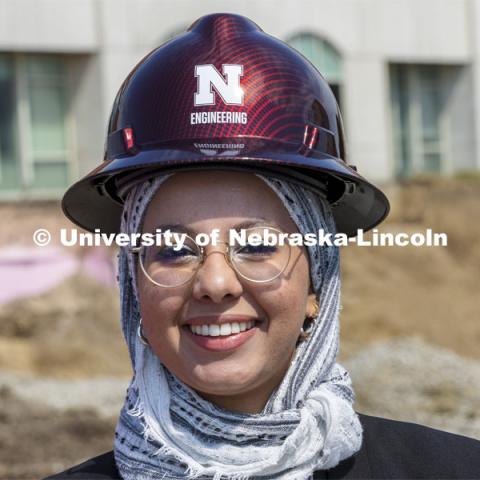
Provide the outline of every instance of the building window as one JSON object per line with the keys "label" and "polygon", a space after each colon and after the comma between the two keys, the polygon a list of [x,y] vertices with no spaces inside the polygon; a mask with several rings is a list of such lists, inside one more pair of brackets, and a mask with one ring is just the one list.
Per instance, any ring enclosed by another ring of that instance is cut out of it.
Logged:
{"label": "building window", "polygon": [[327,41],[313,34],[307,33],[301,33],[291,38],[288,43],[306,57],[321,73],[325,77],[336,97],[339,104],[341,104],[340,99],[341,94],[340,92],[342,81],[342,61],[340,53]]}
{"label": "building window", "polygon": [[390,64],[390,86],[392,110],[393,141],[395,161],[395,169],[397,177],[401,178],[421,173],[440,173],[449,170],[448,145],[448,93],[450,89],[448,67],[429,65],[412,65]]}
{"label": "building window", "polygon": [[54,55],[12,54],[0,53],[0,130],[0,192],[1,196],[29,194],[38,195],[58,195],[70,183],[70,153],[68,137],[68,107],[66,66],[62,57]]}

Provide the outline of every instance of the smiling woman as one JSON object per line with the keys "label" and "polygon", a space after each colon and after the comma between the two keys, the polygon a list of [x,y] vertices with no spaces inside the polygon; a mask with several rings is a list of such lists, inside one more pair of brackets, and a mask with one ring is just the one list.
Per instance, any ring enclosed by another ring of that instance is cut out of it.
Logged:
{"label": "smiling woman", "polygon": [[[182,261],[166,262],[163,256],[141,259],[124,253],[120,278],[122,297],[132,299],[122,304],[123,325],[135,363],[136,375],[117,429],[116,463],[123,476],[131,475],[132,447],[146,449],[145,438],[156,461],[144,457],[147,464],[156,465],[171,478],[184,478],[188,472],[202,476],[229,475],[252,477],[260,472],[278,479],[295,469],[299,478],[307,478],[314,465],[332,466],[358,449],[361,441],[361,425],[352,407],[353,394],[347,372],[334,362],[338,346],[338,304],[339,274],[338,249],[317,247],[309,252],[300,247],[292,247],[291,252],[277,263],[281,275],[263,267],[265,263],[275,264],[276,252],[271,250],[246,271],[255,281],[238,274],[238,263],[227,261],[223,248],[209,247],[184,282],[176,282],[177,270],[195,262],[191,250],[181,251]],[[226,170],[198,171],[159,175],[134,187],[125,203],[122,231],[130,233],[175,223],[191,233],[207,233],[215,228],[224,239],[230,229],[253,224],[274,225],[283,232],[292,233],[316,227],[329,231],[335,228],[329,205],[314,192],[303,192],[301,187],[263,175]],[[310,345],[300,342],[304,327],[311,335]],[[192,435],[177,435],[180,426]],[[290,412],[283,411],[288,404],[296,405]],[[179,425],[172,424],[172,408]],[[128,278],[132,278],[132,290],[128,291]],[[318,457],[318,449],[323,446],[323,454]]]}
{"label": "smiling woman", "polygon": [[[315,311],[316,298],[313,293],[308,294],[310,282],[307,252],[298,247],[294,248],[282,276],[266,282],[244,281],[225,260],[222,248],[208,247],[205,259],[191,282],[175,289],[158,288],[143,275],[138,277],[140,309],[145,335],[150,341],[152,349],[164,365],[187,384],[203,393],[204,397],[227,409],[252,413],[260,412],[288,368],[303,321]],[[260,216],[279,226],[286,232],[294,232],[297,228],[280,200],[265,182],[249,173],[213,171],[214,172],[177,173],[163,183],[147,207],[143,228],[149,230],[157,224],[170,223],[174,220],[198,232],[208,232],[215,228],[219,228],[221,237],[226,238],[230,229]],[[250,329],[224,336],[222,330],[233,323],[234,328],[248,322]],[[190,325],[210,328],[208,334],[191,334]],[[265,262],[256,261],[253,266],[263,272]],[[215,327],[220,328],[221,335],[217,337]]]}
{"label": "smiling woman", "polygon": [[[339,248],[335,245],[229,245],[229,231],[242,228],[265,229],[289,235],[317,232],[353,234],[358,229],[372,229],[389,213],[386,196],[346,163],[341,118],[333,93],[319,73],[296,51],[262,32],[252,21],[234,14],[212,14],[200,19],[185,33],[151,53],[132,72],[121,87],[112,112],[104,164],[69,189],[63,200],[64,211],[73,221],[91,231],[120,232],[127,235],[147,233],[167,226],[175,233],[187,233],[186,242],[177,248],[161,245],[120,248],[119,277],[122,328],[127,342],[134,372],[116,428],[113,450],[49,478],[170,479],[269,479],[298,480],[328,478],[471,478],[480,473],[480,442],[415,425],[362,415],[353,409],[354,395],[349,374],[336,360],[339,344],[340,272]],[[244,112],[245,123],[191,125],[191,114],[198,111]],[[218,231],[219,244],[200,246],[192,237]]]}

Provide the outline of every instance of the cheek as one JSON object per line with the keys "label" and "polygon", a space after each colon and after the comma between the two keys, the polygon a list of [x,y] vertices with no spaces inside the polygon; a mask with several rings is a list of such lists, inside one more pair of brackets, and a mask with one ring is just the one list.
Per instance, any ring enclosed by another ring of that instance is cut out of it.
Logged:
{"label": "cheek", "polygon": [[287,318],[289,324],[296,323],[296,320],[303,315],[305,308],[305,296],[302,291],[298,291],[288,286],[286,286],[280,290],[269,295],[265,295],[262,301],[268,317],[273,324],[276,322],[287,322]]}
{"label": "cheek", "polygon": [[310,281],[310,277],[308,261],[305,253],[302,253],[294,262],[291,269],[287,273],[287,279],[283,287],[280,292],[280,301],[284,309],[290,312],[292,316],[302,321],[305,316],[308,294],[309,296]]}
{"label": "cheek", "polygon": [[153,338],[162,338],[174,336],[185,300],[183,296],[173,292],[165,292],[150,283],[140,282],[139,289],[139,294],[140,310],[144,331]]}
{"label": "cheek", "polygon": [[301,328],[305,319],[310,282],[308,264],[305,260],[298,263],[292,271],[290,276],[282,281],[278,288],[263,291],[259,290],[254,294],[256,300],[261,306],[269,320],[268,329],[270,335],[275,336],[275,340],[284,344],[289,343],[295,343]]}

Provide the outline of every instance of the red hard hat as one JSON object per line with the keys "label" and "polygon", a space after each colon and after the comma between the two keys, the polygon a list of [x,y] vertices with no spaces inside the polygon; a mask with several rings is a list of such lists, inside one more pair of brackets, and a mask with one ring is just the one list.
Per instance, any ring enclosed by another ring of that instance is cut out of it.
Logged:
{"label": "red hard hat", "polygon": [[199,168],[223,168],[258,171],[299,182],[322,193],[331,204],[338,231],[354,236],[357,229],[370,229],[383,220],[389,212],[389,203],[384,194],[360,175],[346,161],[341,117],[336,100],[326,81],[309,61],[285,43],[265,33],[248,18],[231,14],[210,14],[199,19],[185,32],[154,50],[135,67],[123,83],[115,100],[109,123],[104,162],[68,189],[63,198],[62,206],[65,213],[74,223],[90,231],[98,228],[107,233],[118,232],[123,201],[129,186],[135,182],[162,172]]}

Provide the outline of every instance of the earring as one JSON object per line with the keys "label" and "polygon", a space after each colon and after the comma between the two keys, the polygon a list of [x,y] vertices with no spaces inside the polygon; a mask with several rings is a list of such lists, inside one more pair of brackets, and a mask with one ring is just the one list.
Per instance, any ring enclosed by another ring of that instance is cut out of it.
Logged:
{"label": "earring", "polygon": [[308,323],[309,326],[314,322],[317,317],[319,313],[319,305],[317,301],[316,301],[314,305],[314,309],[312,313],[306,316],[305,321],[300,330],[299,340],[302,341],[306,340],[309,336],[311,332],[306,332],[304,328],[305,323]]}
{"label": "earring", "polygon": [[316,319],[319,313],[319,306],[318,301],[315,301],[313,313],[307,316],[307,318],[314,320]]}
{"label": "earring", "polygon": [[137,330],[137,335],[141,342],[143,344],[146,346],[150,346],[150,345],[147,339],[144,335],[142,329],[142,320],[140,317],[140,321]]}

